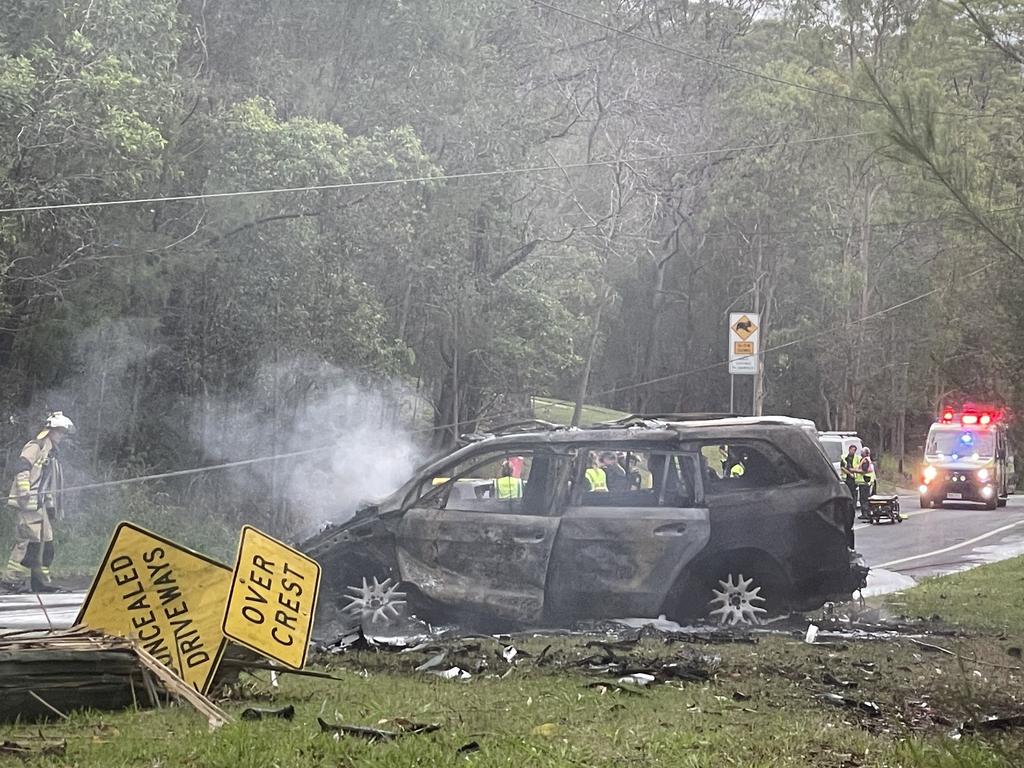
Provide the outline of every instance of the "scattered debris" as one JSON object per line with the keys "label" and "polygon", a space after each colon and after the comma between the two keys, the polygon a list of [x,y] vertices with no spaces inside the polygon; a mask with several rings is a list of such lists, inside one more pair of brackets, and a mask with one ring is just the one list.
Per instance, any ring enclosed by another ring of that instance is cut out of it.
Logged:
{"label": "scattered debris", "polygon": [[371,727],[343,724],[331,724],[318,717],[317,721],[323,733],[331,733],[337,741],[342,735],[356,737],[365,739],[371,742],[382,741],[391,741],[406,735],[421,734],[435,732],[442,727],[438,724],[418,724],[402,719],[398,719],[391,721],[398,726],[398,730],[385,730]]}
{"label": "scattered debris", "polygon": [[227,715],[175,675],[136,643],[130,640],[108,636],[85,628],[40,633],[12,633],[0,637],[0,721],[66,718],[66,713],[78,709],[116,710],[136,706],[158,706],[162,697],[173,697],[186,701],[206,716],[213,728],[228,721]]}
{"label": "scattered debris", "polygon": [[211,729],[216,729],[231,721],[229,716],[207,698],[185,682],[142,647],[138,641],[131,641],[132,647],[142,665],[159,680],[167,692],[179,699],[186,701],[206,717]]}
{"label": "scattered debris", "polygon": [[289,705],[279,709],[268,709],[248,708],[242,711],[240,717],[242,720],[253,721],[276,718],[288,720],[292,720],[295,715],[295,709],[293,705]]}
{"label": "scattered debris", "polygon": [[915,638],[910,638],[912,643],[926,651],[935,653],[939,653],[957,658],[968,663],[1015,671],[1024,671],[1024,667],[1013,665],[1004,665],[979,659],[976,657],[967,657],[944,647],[930,643],[924,642]]}
{"label": "scattered debris", "polygon": [[817,638],[819,627],[814,624],[809,624],[806,631],[804,642],[810,644],[814,644]]}
{"label": "scattered debris", "polygon": [[442,678],[451,680],[452,679],[467,680],[472,677],[471,673],[464,670],[457,666],[455,666],[443,671],[432,671],[427,674],[432,674]]}
{"label": "scattered debris", "polygon": [[0,745],[0,755],[7,756],[15,756],[24,759],[39,757],[63,757],[66,753],[66,741],[54,742],[45,742],[37,746],[28,746],[9,740],[4,740]]}
{"label": "scattered debris", "polygon": [[641,691],[633,687],[620,684],[601,681],[589,683],[583,687],[590,689],[598,689],[602,695],[608,692],[623,693],[636,696],[643,695]]}
{"label": "scattered debris", "polygon": [[624,684],[631,684],[641,686],[646,686],[656,681],[655,676],[647,673],[639,672],[620,677],[617,683]]}
{"label": "scattered debris", "polygon": [[[609,647],[602,647],[603,653],[590,656],[576,662],[576,666],[592,673],[612,675],[621,681],[627,678],[634,684],[646,685],[653,681],[663,682],[674,680],[689,682],[703,682],[709,680],[716,674],[721,662],[720,656],[700,653],[683,647],[675,656],[667,658],[649,658],[636,654],[626,657],[620,656]],[[651,678],[646,682],[638,682]]]}
{"label": "scattered debris", "polygon": [[836,687],[849,689],[858,687],[858,682],[847,680],[841,680],[837,678],[830,672],[826,671],[822,676],[822,683]]}
{"label": "scattered debris", "polygon": [[415,668],[415,671],[422,672],[432,670],[442,665],[447,657],[447,651],[442,651]]}
{"label": "scattered debris", "polygon": [[1000,731],[1006,731],[1015,728],[1024,727],[1024,714],[1007,716],[993,716],[981,721],[972,721],[966,722],[960,727],[961,732],[966,733]]}
{"label": "scattered debris", "polygon": [[463,755],[467,755],[481,750],[481,745],[476,741],[472,741],[463,745],[456,750],[456,754]]}
{"label": "scattered debris", "polygon": [[819,699],[838,706],[843,706],[859,710],[873,717],[877,717],[881,715],[881,709],[877,703],[870,701],[862,701],[832,693],[823,693],[818,695]]}

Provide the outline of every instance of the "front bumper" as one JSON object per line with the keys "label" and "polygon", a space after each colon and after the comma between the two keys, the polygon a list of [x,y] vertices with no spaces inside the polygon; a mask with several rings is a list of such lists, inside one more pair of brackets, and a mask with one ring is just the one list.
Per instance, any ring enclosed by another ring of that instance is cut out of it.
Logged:
{"label": "front bumper", "polygon": [[949,501],[965,501],[981,503],[987,503],[996,497],[996,488],[991,484],[977,481],[962,473],[958,473],[954,479],[950,478],[933,481],[927,485],[927,490],[922,490],[921,497],[927,500],[936,502]]}

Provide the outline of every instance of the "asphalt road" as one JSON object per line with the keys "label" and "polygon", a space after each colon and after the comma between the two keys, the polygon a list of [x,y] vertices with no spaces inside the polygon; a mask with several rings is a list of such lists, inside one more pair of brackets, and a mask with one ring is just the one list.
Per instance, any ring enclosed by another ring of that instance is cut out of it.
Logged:
{"label": "asphalt road", "polygon": [[992,562],[1024,553],[1024,495],[1011,496],[1006,507],[992,511],[985,510],[981,505],[961,504],[954,508],[920,510],[917,495],[900,495],[901,511],[906,518],[902,523],[873,525],[859,522],[855,525],[856,547],[873,570],[868,589],[875,594],[908,585],[911,579],[953,572],[987,562]]}

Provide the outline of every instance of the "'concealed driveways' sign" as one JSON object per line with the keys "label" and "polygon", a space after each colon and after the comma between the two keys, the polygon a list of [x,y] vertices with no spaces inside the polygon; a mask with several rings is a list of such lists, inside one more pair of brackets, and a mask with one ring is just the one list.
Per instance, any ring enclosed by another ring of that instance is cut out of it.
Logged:
{"label": "'concealed driveways' sign", "polygon": [[137,638],[140,645],[195,689],[205,693],[215,673],[226,643],[220,626],[231,583],[231,571],[226,566],[127,522],[121,522],[117,528],[77,620],[79,624],[117,636]]}
{"label": "'concealed driveways' sign", "polygon": [[320,578],[320,567],[318,563],[250,526],[245,526],[242,531],[237,559],[232,579],[230,595],[223,622],[223,633],[232,640],[295,669],[300,669],[305,663],[312,627]]}

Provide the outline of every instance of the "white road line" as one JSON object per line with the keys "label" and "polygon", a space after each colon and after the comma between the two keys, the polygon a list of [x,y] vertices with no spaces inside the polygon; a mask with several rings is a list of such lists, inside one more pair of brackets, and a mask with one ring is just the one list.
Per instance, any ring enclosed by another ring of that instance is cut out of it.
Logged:
{"label": "white road line", "polygon": [[997,528],[965,541],[940,549],[872,566],[878,568],[890,568],[897,565],[908,562],[942,554],[966,547],[992,536],[1019,526],[1024,525],[1024,519],[1019,521]]}

